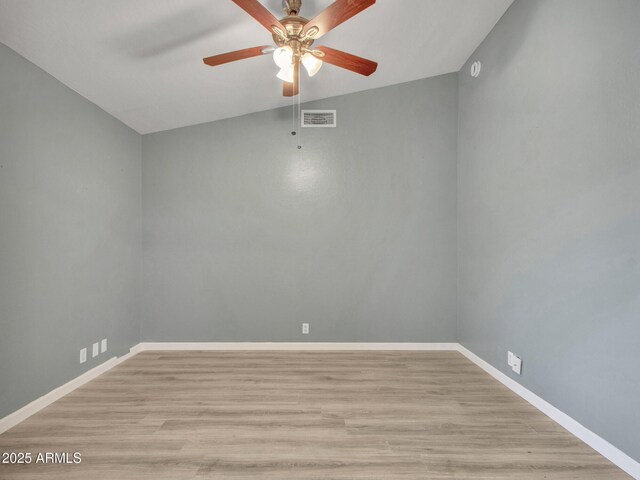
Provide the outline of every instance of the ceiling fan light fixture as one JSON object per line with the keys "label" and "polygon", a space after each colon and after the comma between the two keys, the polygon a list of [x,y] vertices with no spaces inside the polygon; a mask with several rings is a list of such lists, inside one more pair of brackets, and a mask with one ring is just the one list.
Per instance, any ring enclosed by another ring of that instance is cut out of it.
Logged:
{"label": "ceiling fan light fixture", "polygon": [[324,62],[318,58],[311,53],[307,52],[302,57],[302,63],[307,71],[310,77],[312,77],[318,73]]}
{"label": "ceiling fan light fixture", "polygon": [[278,48],[274,51],[273,58],[276,65],[282,69],[291,66],[293,59],[293,50],[290,46],[286,45]]}
{"label": "ceiling fan light fixture", "polygon": [[279,73],[277,74],[277,78],[278,78],[285,82],[289,83],[293,83],[294,81],[294,70],[292,65],[288,65],[280,69]]}
{"label": "ceiling fan light fixture", "polygon": [[278,48],[266,45],[253,47],[203,58],[203,62],[209,66],[214,67],[236,61],[271,54],[279,70],[277,77],[284,80],[282,92],[284,97],[294,97],[299,95],[300,83],[300,64],[302,63],[310,76],[316,75],[324,62],[367,77],[376,71],[378,64],[370,60],[324,46],[314,50],[310,49],[314,41],[361,12],[375,4],[377,0],[336,0],[324,10],[309,21],[299,14],[303,0],[280,0],[287,15],[279,21],[263,4],[265,0],[231,0],[238,6],[269,31],[274,42]]}

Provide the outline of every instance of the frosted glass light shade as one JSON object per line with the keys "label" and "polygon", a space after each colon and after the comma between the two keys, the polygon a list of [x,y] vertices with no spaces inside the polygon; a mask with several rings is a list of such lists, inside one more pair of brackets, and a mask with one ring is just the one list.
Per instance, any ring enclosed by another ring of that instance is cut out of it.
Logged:
{"label": "frosted glass light shade", "polygon": [[319,71],[323,64],[323,61],[318,58],[310,53],[305,53],[302,57],[302,62],[310,77],[312,77]]}
{"label": "frosted glass light shade", "polygon": [[277,48],[274,52],[273,56],[275,64],[282,69],[286,67],[291,65],[293,58],[293,51],[291,47],[287,46]]}
{"label": "frosted glass light shade", "polygon": [[286,67],[280,69],[279,74],[278,72],[277,77],[285,82],[292,83],[294,82],[294,70],[292,65],[288,65],[290,66],[284,66]]}

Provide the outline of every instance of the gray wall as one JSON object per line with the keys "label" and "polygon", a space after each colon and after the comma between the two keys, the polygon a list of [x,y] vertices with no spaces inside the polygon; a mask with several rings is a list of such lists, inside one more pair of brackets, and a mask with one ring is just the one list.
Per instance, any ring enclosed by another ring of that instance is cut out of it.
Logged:
{"label": "gray wall", "polygon": [[[517,0],[458,76],[454,74],[316,102],[309,107],[338,109],[338,129],[303,129],[301,152],[291,134],[291,109],[282,109],[145,136],[139,136],[0,44],[0,418],[98,363],[78,364],[78,349],[106,336],[110,341],[110,355],[121,354],[138,341],[459,341],[508,375],[506,351],[512,349],[524,358],[523,376],[513,378],[635,458],[640,460],[640,348],[640,49],[640,3],[635,0]],[[142,187],[144,249],[140,251],[140,155],[145,170]],[[469,64],[477,59],[484,63],[479,79],[468,77]],[[144,263],[143,291],[138,288],[140,255]],[[309,337],[299,333],[302,321],[312,324]],[[142,325],[138,324],[140,292],[143,300]]]}
{"label": "gray wall", "polygon": [[[338,109],[338,127],[302,130],[303,150],[297,150],[292,135],[292,108],[277,110],[150,135],[143,137],[143,209],[144,290],[142,339],[146,341],[455,341],[456,289],[456,200],[457,80],[454,74],[320,101],[310,107]],[[310,322],[311,335],[301,335],[301,322]]]}
{"label": "gray wall", "polygon": [[[139,341],[139,307],[141,140],[140,136],[0,43],[0,418],[95,366],[109,357],[122,354]],[[109,352],[79,365],[79,349],[105,337],[109,340]]]}
{"label": "gray wall", "polygon": [[[512,377],[506,365],[507,349],[523,355],[523,376],[513,378],[633,457],[640,460],[640,82],[640,2],[634,0],[517,0],[459,74],[459,336],[462,344]],[[477,80],[468,76],[470,61],[482,60],[482,74]]]}

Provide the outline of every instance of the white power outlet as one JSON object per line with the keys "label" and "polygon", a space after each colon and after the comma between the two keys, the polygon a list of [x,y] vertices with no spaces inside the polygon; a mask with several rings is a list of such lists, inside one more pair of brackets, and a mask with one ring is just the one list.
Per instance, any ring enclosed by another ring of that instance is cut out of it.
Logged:
{"label": "white power outlet", "polygon": [[99,343],[97,342],[92,344],[92,357],[95,357],[99,355]]}
{"label": "white power outlet", "polygon": [[101,353],[103,353],[107,351],[107,340],[106,338],[101,340]]}
{"label": "white power outlet", "polygon": [[307,323],[303,323],[302,326],[302,334],[309,334],[309,324]]}
{"label": "white power outlet", "polygon": [[522,361],[521,357],[515,354],[510,351],[508,351],[508,364],[516,374],[521,375]]}
{"label": "white power outlet", "polygon": [[81,364],[86,362],[87,360],[87,348],[82,348],[80,351],[80,362]]}
{"label": "white power outlet", "polygon": [[519,356],[515,355],[514,354],[513,366],[512,364],[512,369],[516,374],[521,375],[522,361],[522,360]]}

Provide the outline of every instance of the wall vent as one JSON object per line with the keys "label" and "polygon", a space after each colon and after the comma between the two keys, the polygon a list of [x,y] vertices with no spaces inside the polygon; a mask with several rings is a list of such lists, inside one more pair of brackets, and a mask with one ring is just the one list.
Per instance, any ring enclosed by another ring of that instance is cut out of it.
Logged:
{"label": "wall vent", "polygon": [[302,127],[336,127],[337,123],[337,119],[336,110],[302,110]]}

